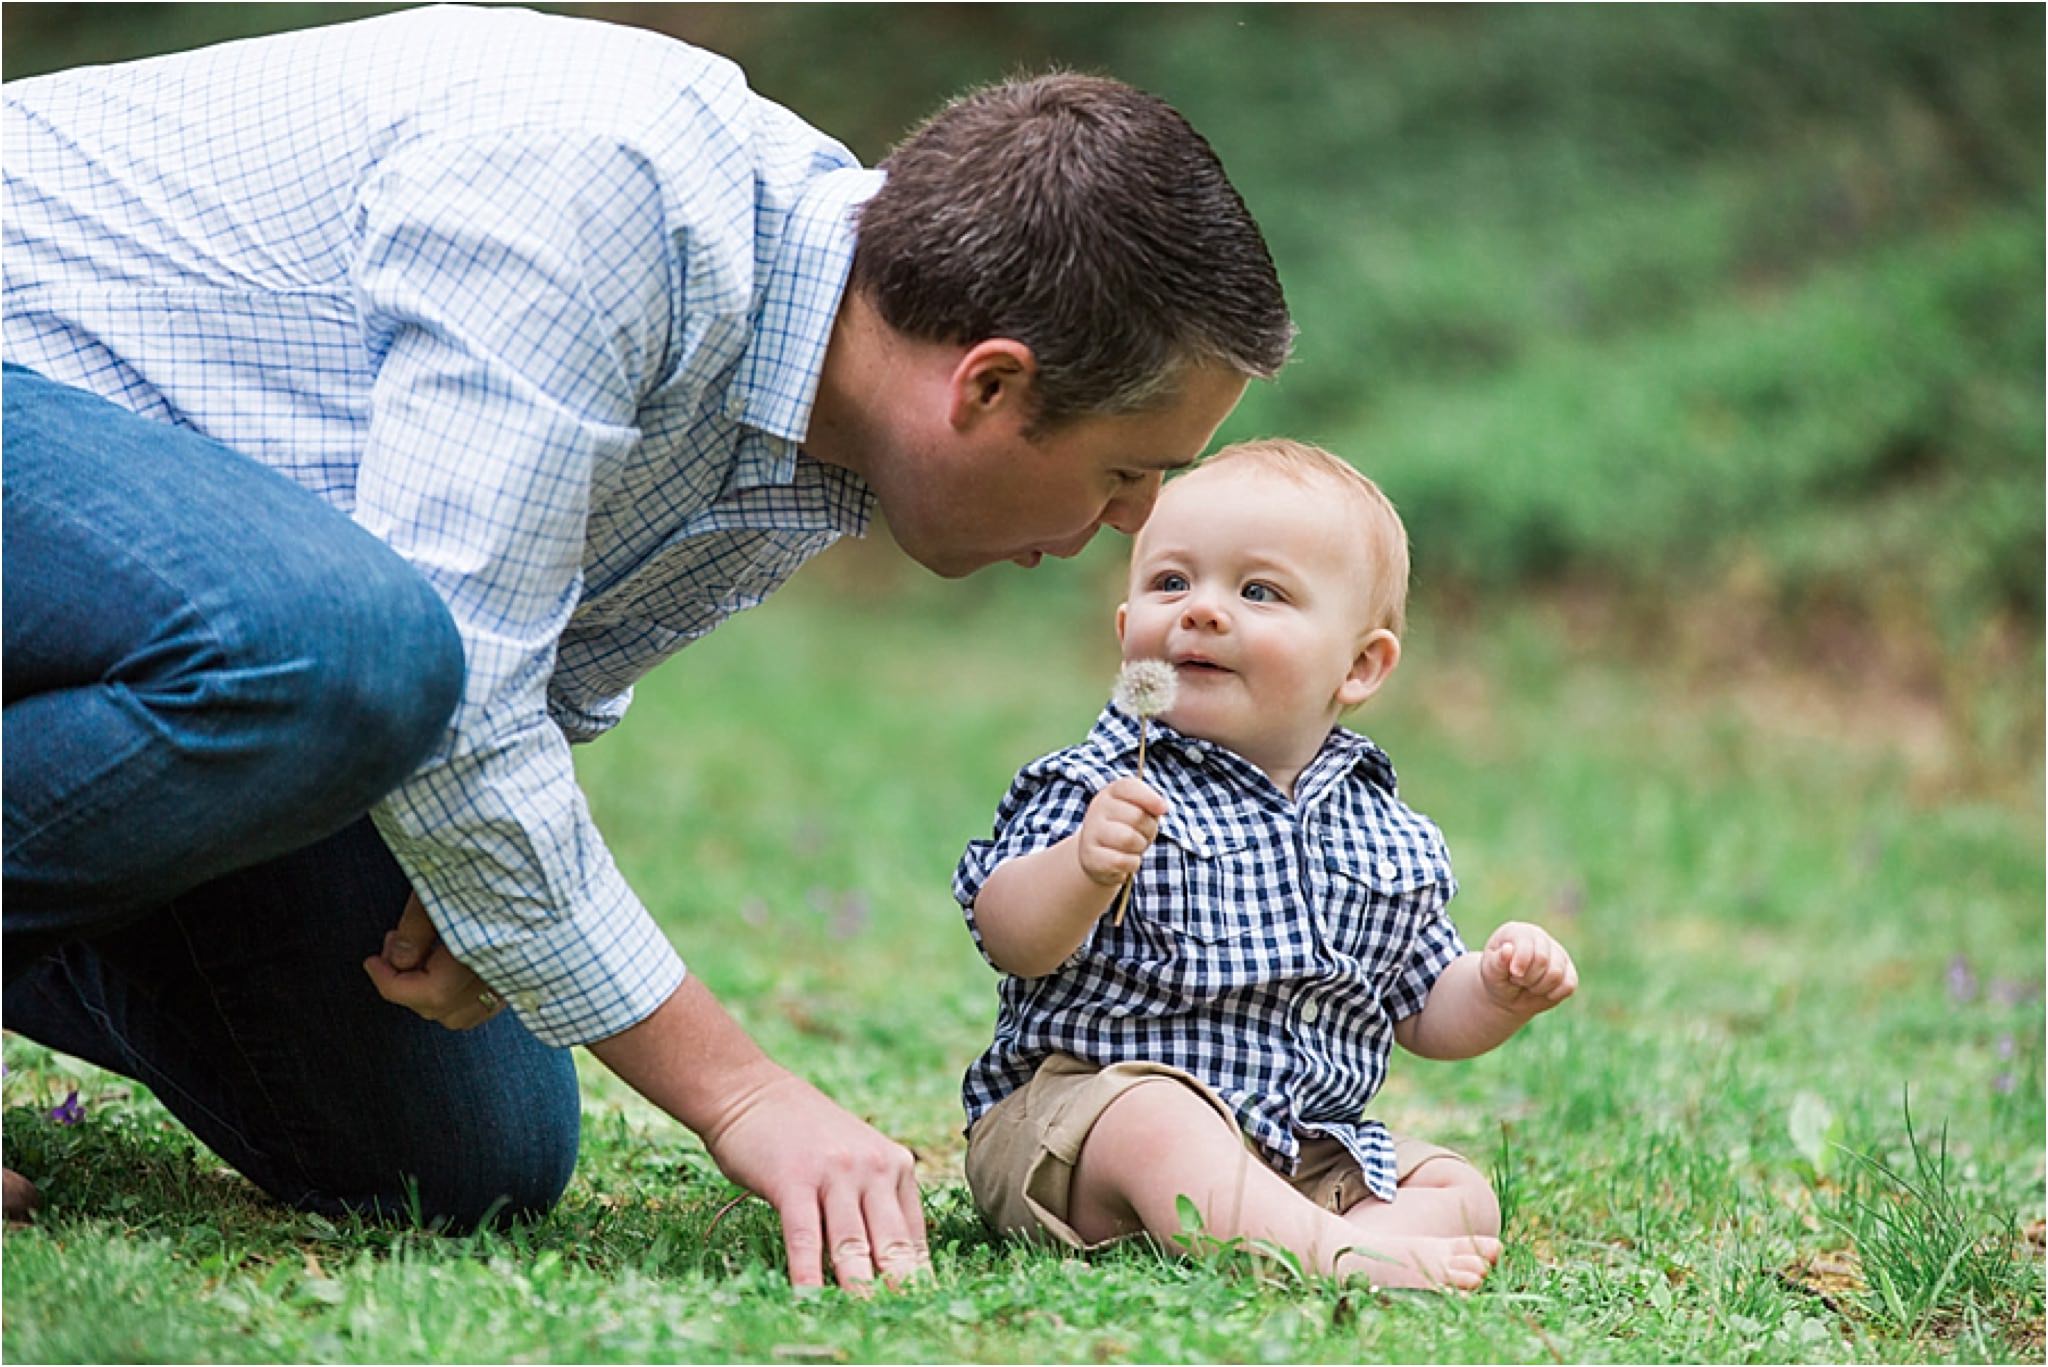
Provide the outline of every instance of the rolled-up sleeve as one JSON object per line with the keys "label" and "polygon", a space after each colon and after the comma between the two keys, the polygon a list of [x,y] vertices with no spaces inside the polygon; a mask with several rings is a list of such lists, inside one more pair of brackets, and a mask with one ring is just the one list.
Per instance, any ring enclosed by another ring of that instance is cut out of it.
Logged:
{"label": "rolled-up sleeve", "polygon": [[1392,989],[1383,994],[1383,1003],[1391,1019],[1399,1021],[1422,1010],[1435,983],[1449,965],[1464,954],[1467,948],[1448,912],[1448,906],[1456,891],[1456,883],[1449,873],[1447,860],[1440,860],[1443,879],[1414,893],[1421,903],[1419,923],[1408,959]]}
{"label": "rolled-up sleeve", "polygon": [[664,366],[674,293],[659,183],[630,148],[569,135],[542,142],[498,135],[403,151],[388,159],[362,191],[354,287],[365,340],[376,366],[369,437],[356,490],[355,518],[413,563],[448,603],[466,649],[467,684],[448,733],[428,762],[371,813],[451,951],[502,994],[537,1037],[554,1045],[586,1044],[642,1021],[682,983],[685,966],[623,879],[592,822],[573,772],[568,739],[547,708],[557,640],[577,603],[593,473],[634,446],[639,397]]}
{"label": "rolled-up sleeve", "polygon": [[998,807],[991,839],[970,842],[956,868],[952,888],[978,950],[988,959],[973,906],[987,880],[1002,863],[1047,847],[1078,831],[1099,784],[1092,787],[1084,775],[1052,771],[1041,762],[1020,772]]}

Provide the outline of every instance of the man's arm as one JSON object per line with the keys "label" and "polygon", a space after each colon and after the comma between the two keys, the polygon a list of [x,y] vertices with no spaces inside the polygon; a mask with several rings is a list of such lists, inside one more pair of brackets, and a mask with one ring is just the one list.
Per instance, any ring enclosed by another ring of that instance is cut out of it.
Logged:
{"label": "man's arm", "polygon": [[1080,831],[1054,844],[1004,862],[988,878],[974,902],[974,917],[986,954],[997,967],[1019,978],[1037,977],[1057,969],[1082,942],[1125,882],[1135,874],[1144,854],[1155,838],[1167,805],[1161,794],[1137,778],[1121,778],[1107,786],[1089,803]]}
{"label": "man's arm", "polygon": [[611,861],[578,790],[565,738],[546,714],[546,686],[560,633],[579,596],[592,472],[636,440],[636,405],[650,369],[665,363],[670,296],[661,195],[635,157],[600,144],[498,137],[421,150],[386,166],[364,195],[364,246],[354,277],[367,345],[377,363],[370,438],[358,475],[356,518],[410,560],[446,599],[465,643],[465,696],[443,746],[373,814],[447,944],[373,977],[386,998],[460,1025],[476,1014],[477,972],[545,1043],[585,1044],[630,1084],[705,1138],[722,1169],[775,1204],[787,1231],[794,1281],[821,1281],[821,1246],[845,1286],[921,1265],[924,1235],[909,1155],[767,1059],[685,969]]}
{"label": "man's arm", "polygon": [[1577,989],[1577,972],[1567,951],[1539,927],[1510,921],[1495,931],[1483,951],[1466,953],[1446,967],[1432,988],[1422,1010],[1395,1023],[1394,1035],[1403,1048],[1421,1057],[1449,1060],[1474,1057],[1496,1048],[1536,1015],[1563,1002]]}

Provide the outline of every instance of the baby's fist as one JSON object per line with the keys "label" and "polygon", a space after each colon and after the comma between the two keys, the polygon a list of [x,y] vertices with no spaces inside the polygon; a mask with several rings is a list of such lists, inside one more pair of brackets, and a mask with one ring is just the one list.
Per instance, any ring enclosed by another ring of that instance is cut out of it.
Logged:
{"label": "baby's fist", "polygon": [[1569,953],[1546,932],[1530,923],[1510,922],[1499,927],[1487,941],[1481,960],[1481,982],[1492,1000],[1503,1008],[1529,1017],[1550,1009],[1573,995],[1579,979]]}
{"label": "baby's fist", "polygon": [[1163,796],[1141,780],[1129,777],[1117,779],[1096,794],[1087,808],[1079,835],[1079,856],[1082,869],[1093,882],[1106,887],[1118,886],[1135,874],[1144,854],[1156,838],[1160,819],[1168,808]]}

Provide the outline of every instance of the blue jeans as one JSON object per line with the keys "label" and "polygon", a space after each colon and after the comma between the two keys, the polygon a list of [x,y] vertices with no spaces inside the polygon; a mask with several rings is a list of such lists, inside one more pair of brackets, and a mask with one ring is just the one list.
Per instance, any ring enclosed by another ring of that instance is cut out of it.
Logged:
{"label": "blue jeans", "polygon": [[558,1198],[574,1165],[580,1109],[568,1053],[541,1045],[507,1012],[471,1032],[451,1033],[379,998],[360,965],[398,920],[411,890],[364,813],[429,753],[461,693],[462,645],[440,598],[398,555],[310,492],[225,446],[9,365],[4,376],[4,850],[5,1027],[143,1082],[209,1147],[277,1199],[307,1210],[412,1216],[464,1228],[490,1216],[544,1211]]}

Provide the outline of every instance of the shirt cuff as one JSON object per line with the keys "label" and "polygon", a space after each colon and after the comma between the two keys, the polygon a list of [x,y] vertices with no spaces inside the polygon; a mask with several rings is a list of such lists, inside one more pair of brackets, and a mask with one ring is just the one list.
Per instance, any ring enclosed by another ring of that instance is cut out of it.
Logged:
{"label": "shirt cuff", "polygon": [[[684,962],[615,868],[606,867],[562,920],[536,933],[463,944],[459,958],[505,1000],[528,1030],[543,1043],[557,1047],[584,1045],[613,1036],[646,1019],[674,993],[688,975]],[[477,908],[460,908],[466,919],[481,923]]]}

